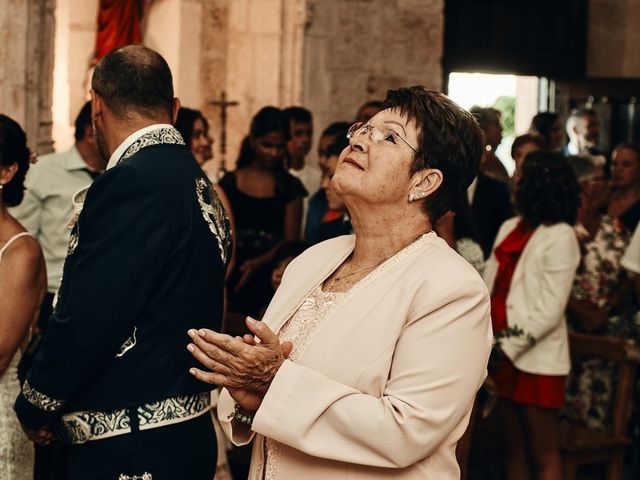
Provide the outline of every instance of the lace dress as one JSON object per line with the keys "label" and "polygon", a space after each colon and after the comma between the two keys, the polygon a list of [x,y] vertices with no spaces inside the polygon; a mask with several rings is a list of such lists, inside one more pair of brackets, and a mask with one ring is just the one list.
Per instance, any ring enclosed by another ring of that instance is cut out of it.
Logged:
{"label": "lace dress", "polygon": [[33,476],[34,448],[22,430],[17,419],[13,409],[14,402],[19,393],[20,388],[17,376],[18,353],[16,354],[7,369],[0,378],[0,480],[31,480]]}
{"label": "lace dress", "polygon": [[[13,404],[20,391],[20,386],[17,374],[17,367],[20,354],[16,353],[4,373],[0,374],[0,480],[29,480],[33,479],[34,448],[22,430],[13,409]],[[13,241],[22,236],[26,236],[29,234],[19,234],[10,239],[0,250],[0,262],[4,252]]]}

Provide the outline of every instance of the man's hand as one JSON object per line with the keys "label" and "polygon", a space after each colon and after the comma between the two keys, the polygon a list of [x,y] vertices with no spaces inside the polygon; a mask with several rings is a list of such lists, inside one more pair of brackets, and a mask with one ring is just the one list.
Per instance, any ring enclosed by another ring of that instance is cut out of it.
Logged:
{"label": "man's hand", "polygon": [[54,435],[50,431],[47,427],[35,431],[27,429],[23,424],[21,426],[23,430],[31,442],[37,445],[48,445],[52,443],[55,439]]}
{"label": "man's hand", "polygon": [[264,394],[268,388],[279,368],[292,351],[293,346],[291,342],[285,342],[281,344],[277,336],[265,323],[247,317],[247,325],[250,330],[261,342],[252,345],[248,338],[234,337],[204,329],[192,330],[188,332],[194,343],[188,345],[188,349],[197,360],[211,371],[206,372],[196,368],[191,368],[190,373],[203,382],[219,385],[236,390],[239,397],[239,390],[248,390]]}

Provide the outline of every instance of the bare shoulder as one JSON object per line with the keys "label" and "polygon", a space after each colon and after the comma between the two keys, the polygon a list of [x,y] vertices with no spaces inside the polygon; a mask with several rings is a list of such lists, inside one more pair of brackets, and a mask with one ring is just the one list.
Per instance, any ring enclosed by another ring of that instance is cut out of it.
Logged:
{"label": "bare shoulder", "polygon": [[44,266],[44,257],[40,246],[36,239],[30,236],[25,235],[17,239],[10,244],[4,253],[0,265],[0,269],[4,268],[23,273],[25,277],[29,277],[40,272]]}

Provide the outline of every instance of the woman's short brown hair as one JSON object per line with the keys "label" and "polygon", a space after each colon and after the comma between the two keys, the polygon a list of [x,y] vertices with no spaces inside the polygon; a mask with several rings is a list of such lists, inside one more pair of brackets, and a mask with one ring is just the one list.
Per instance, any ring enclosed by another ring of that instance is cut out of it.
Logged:
{"label": "woman's short brown hair", "polygon": [[435,192],[424,200],[424,211],[432,223],[436,222],[444,213],[453,208],[457,200],[466,190],[477,174],[484,146],[483,134],[475,118],[442,93],[430,90],[420,85],[396,90],[388,90],[383,108],[397,108],[401,113],[417,123],[418,145],[409,173],[409,177],[424,169],[431,168],[441,170],[443,177],[442,184]]}

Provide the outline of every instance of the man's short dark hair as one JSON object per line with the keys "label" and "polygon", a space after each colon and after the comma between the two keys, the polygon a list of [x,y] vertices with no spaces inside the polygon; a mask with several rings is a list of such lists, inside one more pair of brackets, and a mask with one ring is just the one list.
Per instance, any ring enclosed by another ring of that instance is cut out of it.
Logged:
{"label": "man's short dark hair", "polygon": [[483,134],[475,118],[442,93],[429,90],[421,85],[388,91],[383,108],[396,108],[417,124],[418,136],[417,152],[410,167],[409,177],[424,169],[431,168],[441,170],[443,177],[442,184],[435,192],[424,200],[424,210],[433,224],[445,213],[453,208],[456,202],[469,186],[477,174],[484,146]]}
{"label": "man's short dark hair", "polygon": [[312,123],[312,113],[307,109],[303,107],[299,106],[291,106],[283,110],[284,115],[286,116],[290,124],[293,121],[300,123]]}
{"label": "man's short dark hair", "polygon": [[174,97],[171,72],[165,59],[156,51],[140,45],[130,45],[113,51],[104,57],[98,64],[95,69],[92,80],[92,88],[104,101],[107,106],[115,115],[126,118],[133,114],[142,115],[146,117],[155,117],[162,114],[172,115]]}
{"label": "man's short dark hair", "polygon": [[83,106],[77,116],[75,120],[75,134],[74,134],[76,142],[81,141],[85,135],[86,129],[92,125],[91,114],[91,102],[87,101]]}

